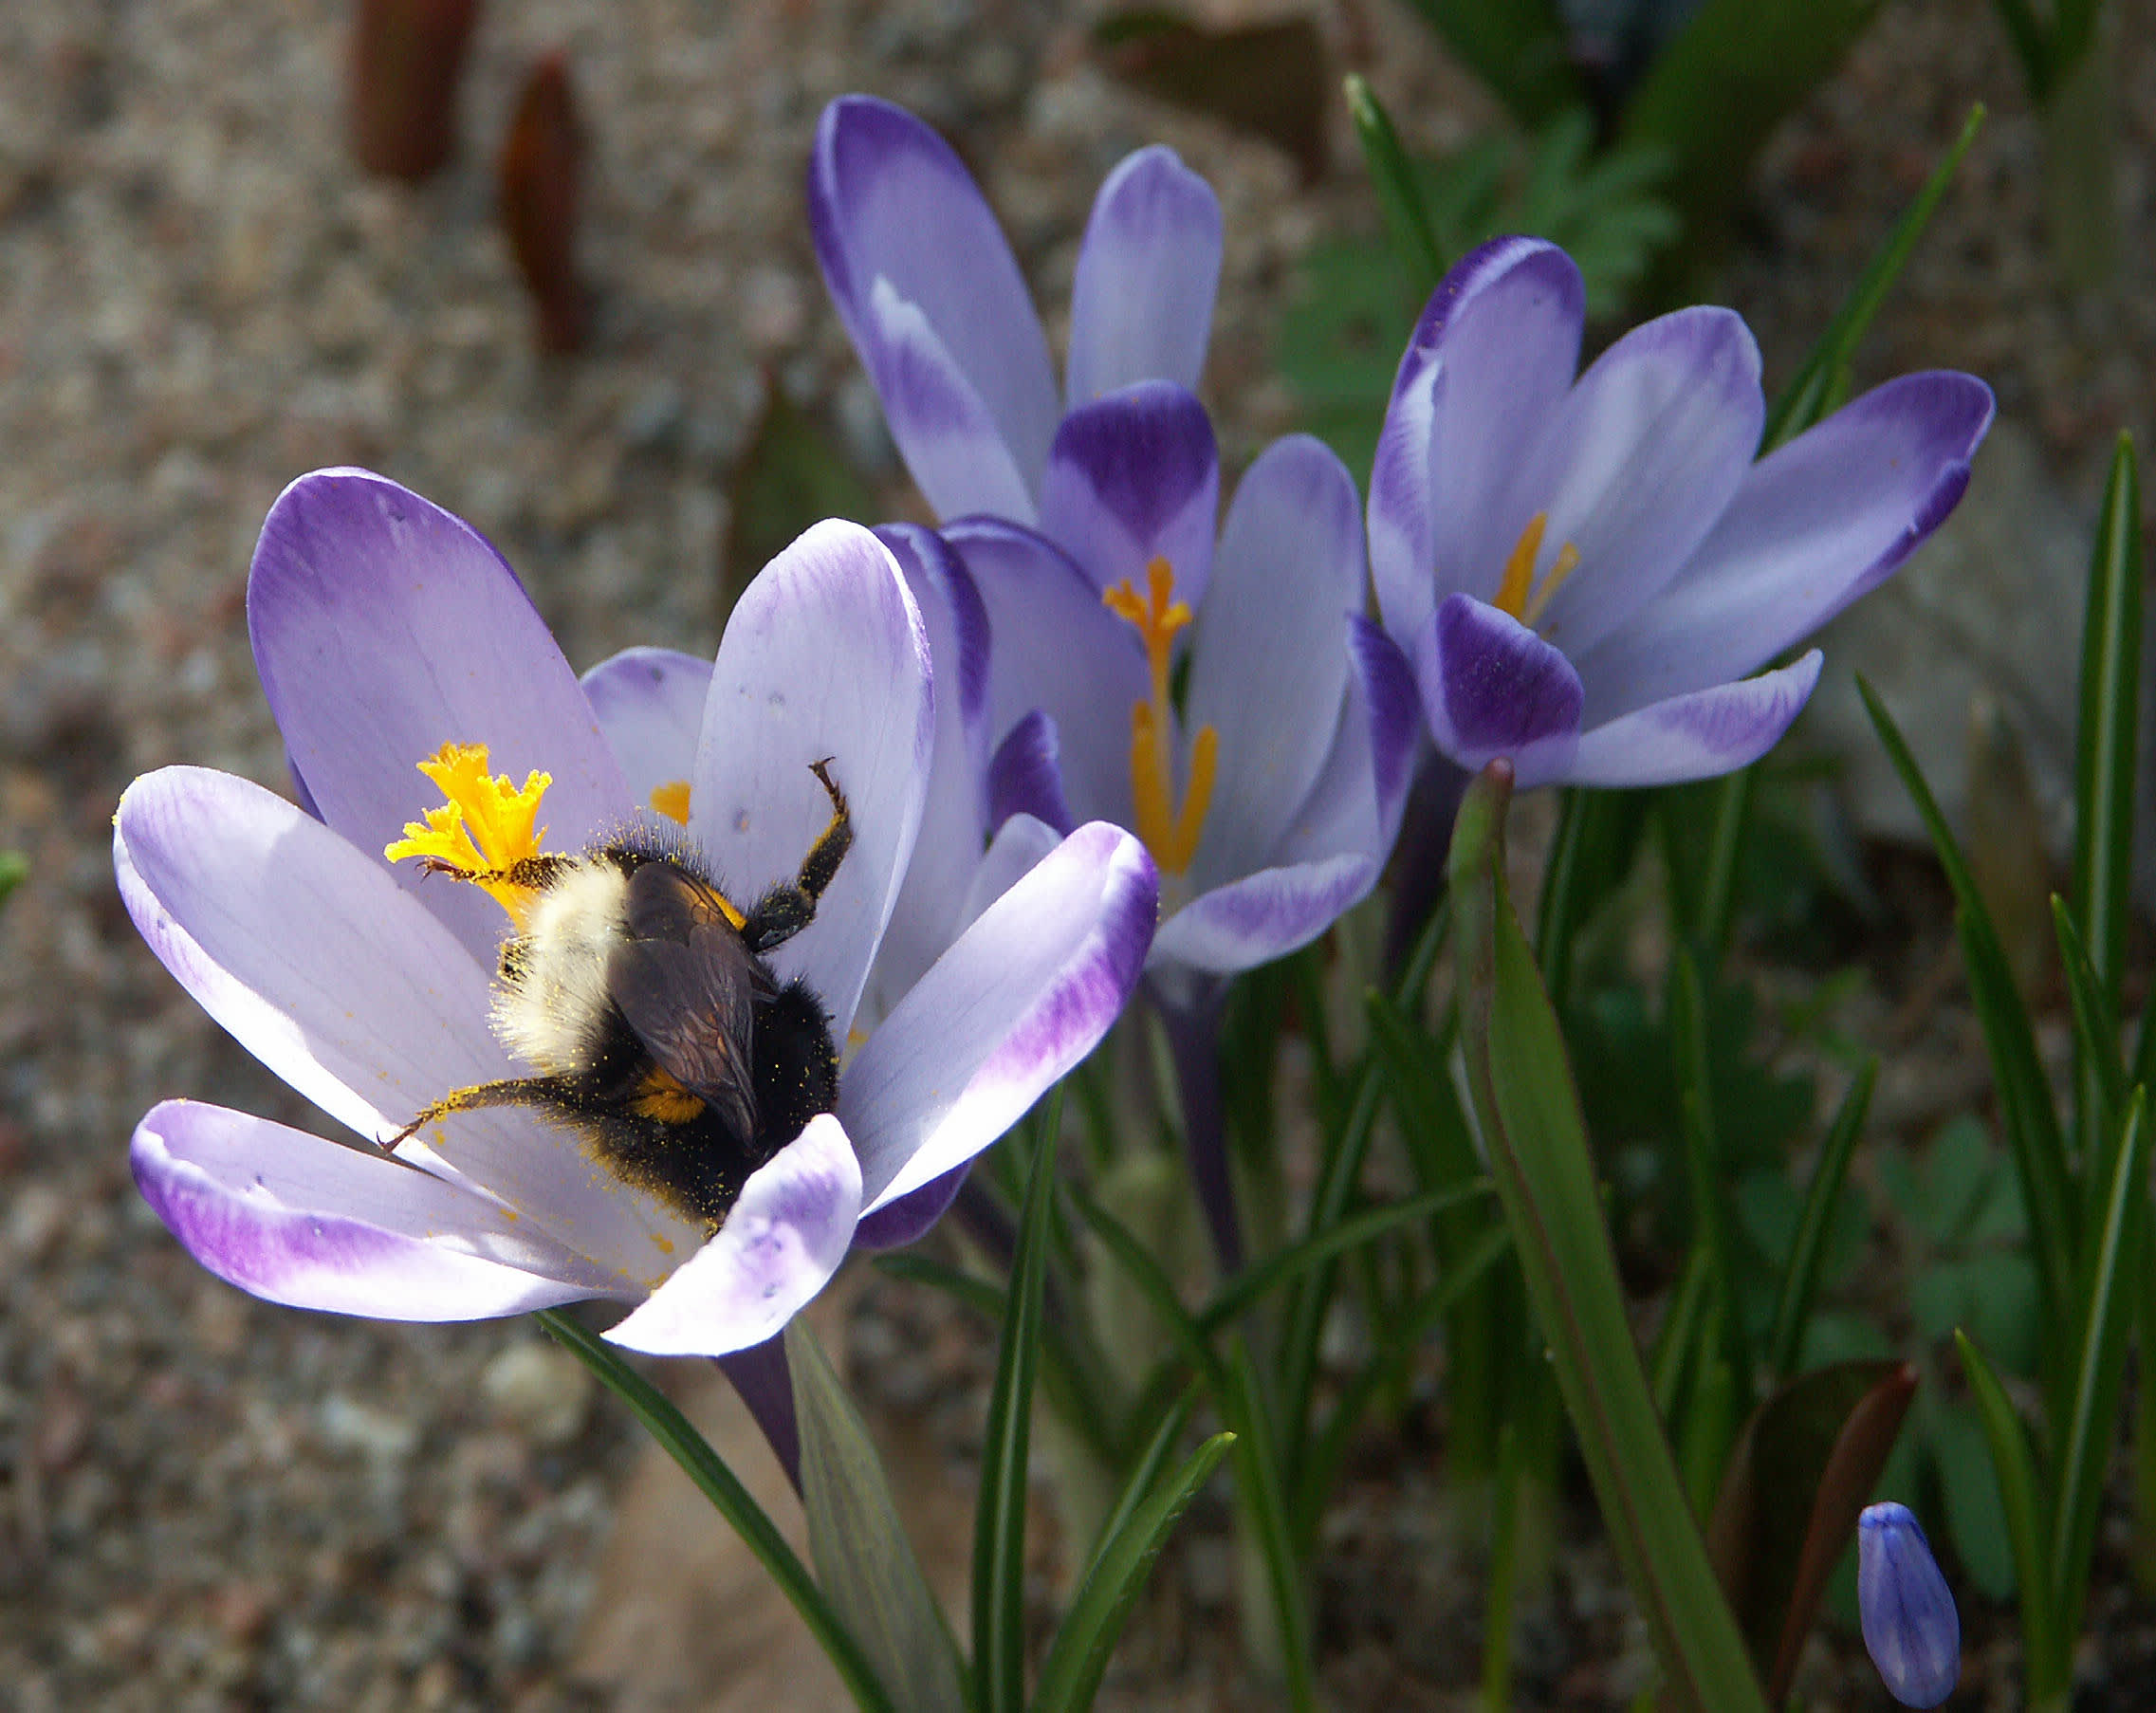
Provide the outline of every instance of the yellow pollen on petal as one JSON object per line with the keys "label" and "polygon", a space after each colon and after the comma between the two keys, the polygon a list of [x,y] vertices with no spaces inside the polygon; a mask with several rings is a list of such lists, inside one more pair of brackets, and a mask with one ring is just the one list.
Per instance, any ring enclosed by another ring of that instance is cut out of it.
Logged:
{"label": "yellow pollen on petal", "polygon": [[1132,765],[1135,831],[1164,873],[1182,874],[1190,867],[1201,837],[1217,770],[1218,732],[1211,725],[1202,728],[1192,738],[1189,773],[1180,809],[1174,801],[1171,738],[1170,672],[1173,637],[1193,619],[1189,604],[1173,599],[1173,576],[1168,560],[1156,556],[1148,562],[1148,590],[1142,599],[1129,579],[1102,594],[1107,609],[1137,629],[1148,654],[1151,698],[1133,705],[1132,719]]}
{"label": "yellow pollen on petal", "polygon": [[1534,574],[1548,523],[1547,512],[1538,512],[1529,520],[1504,564],[1499,587],[1490,603],[1532,629],[1538,625],[1548,605],[1580,563],[1581,555],[1576,543],[1563,543],[1538,587]]}
{"label": "yellow pollen on petal", "polygon": [[691,786],[687,780],[664,783],[654,787],[650,794],[650,804],[654,811],[684,826],[688,824],[690,809]]}
{"label": "yellow pollen on petal", "polygon": [[536,813],[552,776],[537,770],[529,772],[521,789],[508,777],[489,774],[487,745],[450,743],[417,765],[447,799],[442,807],[426,811],[426,822],[406,822],[404,838],[384,847],[385,859],[394,862],[418,856],[481,886],[506,910],[521,929],[535,890],[506,877],[518,865],[540,855],[545,828],[535,828]]}

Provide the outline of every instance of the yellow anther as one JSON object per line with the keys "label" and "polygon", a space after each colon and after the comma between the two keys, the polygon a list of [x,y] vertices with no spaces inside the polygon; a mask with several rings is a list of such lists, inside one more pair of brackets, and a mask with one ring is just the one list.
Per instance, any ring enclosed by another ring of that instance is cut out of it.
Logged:
{"label": "yellow anther", "polygon": [[654,811],[684,826],[688,824],[690,811],[691,786],[687,780],[663,783],[654,787],[650,794],[650,804]]}
{"label": "yellow anther", "polygon": [[1536,587],[1534,573],[1547,526],[1547,512],[1538,512],[1529,520],[1505,562],[1499,586],[1491,604],[1531,628],[1538,624],[1553,598],[1581,562],[1577,546],[1568,542],[1560,547],[1548,572]]}
{"label": "yellow anther", "polygon": [[1189,779],[1180,811],[1174,801],[1170,740],[1173,725],[1170,688],[1173,636],[1192,621],[1189,604],[1173,599],[1173,574],[1167,560],[1156,556],[1148,562],[1148,593],[1141,599],[1130,579],[1103,593],[1104,605],[1137,630],[1147,651],[1151,696],[1133,706],[1132,773],[1135,830],[1163,872],[1181,875],[1191,865],[1203,828],[1217,768],[1218,733],[1209,724],[1193,736]]}
{"label": "yellow anther", "polygon": [[1521,618],[1529,595],[1535,566],[1547,523],[1547,513],[1539,511],[1531,518],[1506,562],[1499,588],[1491,604],[1517,619]]}
{"label": "yellow anther", "polygon": [[541,800],[552,782],[550,775],[534,769],[520,789],[506,776],[490,775],[487,745],[449,743],[417,767],[444,793],[445,805],[427,811],[426,822],[407,822],[403,838],[386,845],[383,856],[392,863],[417,856],[473,880],[496,899],[521,928],[533,891],[501,877],[518,864],[539,855],[546,829],[533,826]]}

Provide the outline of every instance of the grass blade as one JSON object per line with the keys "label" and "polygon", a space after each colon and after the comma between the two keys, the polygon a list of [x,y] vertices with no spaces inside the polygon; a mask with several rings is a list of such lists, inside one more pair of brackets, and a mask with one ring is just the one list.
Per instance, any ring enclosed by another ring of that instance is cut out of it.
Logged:
{"label": "grass blade", "polygon": [[1874,1056],[1866,1060],[1839,1106],[1815,1168],[1783,1280],[1770,1338],[1768,1360],[1773,1374],[1782,1381],[1793,1377],[1815,1295],[1830,1231],[1855,1143],[1867,1114],[1880,1066]]}
{"label": "grass blade", "polygon": [[1765,1704],[1741,1633],[1688,1503],[1631,1333],[1580,1110],[1557,1023],[1502,881],[1502,817],[1511,783],[1509,768],[1496,763],[1471,785],[1459,813],[1449,867],[1458,928],[1464,1041],[1476,1110],[1533,1304],[1620,1563],[1648,1625],[1675,1703],[1702,1713],[1765,1713]]}
{"label": "grass blade", "polygon": [[2122,433],[2115,450],[2090,564],[2081,657],[2076,750],[2076,806],[2073,904],[2101,993],[2115,1015],[2118,1006],[2130,898],[2142,638],[2140,514],[2132,437]]}
{"label": "grass blade", "polygon": [[2056,1609],[2043,1547],[2049,1521],[2026,1429],[1994,1370],[1963,1331],[1956,1329],[1955,1341],[1985,1436],[2000,1495],[2018,1589],[2031,1704],[2036,1704],[2037,1685],[2063,1681]]}
{"label": "grass blade", "polygon": [[1344,80],[1346,101],[1395,252],[1417,277],[1417,297],[1432,290],[1446,271],[1447,262],[1430,226],[1413,171],[1388,113],[1360,74],[1350,74]]}
{"label": "grass blade", "polygon": [[1045,1123],[1037,1130],[996,1374],[990,1392],[977,1505],[972,1595],[977,1704],[982,1713],[1019,1713],[1024,1704],[1023,1564],[1032,1395],[1039,1344],[1061,1101],[1060,1084]]}
{"label": "grass blade", "polygon": [[[1083,1713],[1091,1707],[1113,1649],[1150,1571],[1176,1520],[1236,1441],[1234,1433],[1223,1432],[1205,1442],[1170,1479],[1147,1497],[1158,1471],[1143,1464],[1126,1489],[1104,1540],[1045,1658],[1032,1713]],[[1189,1415],[1188,1401],[1155,1444],[1165,1454]]]}
{"label": "grass blade", "polygon": [[2115,1434],[2128,1335],[2134,1319],[2148,1195],[2144,1180],[2147,1156],[2146,1092],[2138,1089],[2125,1113],[2100,1227],[2094,1234],[2086,1280],[2087,1310],[2074,1365],[2071,1411],[2059,1426],[2057,1475],[2050,1570],[2061,1636],[2072,1636],[2078,1628],[2095,1538],[2099,1508]]}
{"label": "grass blade", "polygon": [[1833,398],[1855,349],[1914,249],[1983,122],[1986,108],[1980,101],[1972,106],[1957,139],[1905,212],[1800,368],[1769,413],[1759,448],[1762,456],[1821,419],[1832,407]]}
{"label": "grass blade", "polygon": [[1316,1706],[1311,1657],[1311,1630],[1303,1573],[1289,1522],[1278,1441],[1246,1346],[1238,1339],[1225,1364],[1228,1387],[1216,1400],[1234,1433],[1235,1475],[1245,1523],[1263,1560],[1279,1624],[1280,1660],[1290,1707],[1297,1713],[1308,1713]]}
{"label": "grass blade", "polygon": [[732,1526],[802,1616],[863,1713],[894,1713],[894,1704],[860,1647],[786,1540],[741,1482],[680,1410],[602,1339],[561,1310],[541,1310],[536,1317],[547,1333],[581,1360],[599,1380],[617,1395]]}
{"label": "grass blade", "polygon": [[2014,1153],[2029,1219],[2032,1258],[2037,1270],[2046,1324],[2064,1324],[2074,1279],[2075,1215],[2064,1140],[2029,1018],[1995,928],[1963,854],[1901,733],[1871,687],[1859,676],[1858,687],[1882,743],[1926,827],[1957,901],[1957,929],[1973,1000],[1981,1022],[2008,1139]]}

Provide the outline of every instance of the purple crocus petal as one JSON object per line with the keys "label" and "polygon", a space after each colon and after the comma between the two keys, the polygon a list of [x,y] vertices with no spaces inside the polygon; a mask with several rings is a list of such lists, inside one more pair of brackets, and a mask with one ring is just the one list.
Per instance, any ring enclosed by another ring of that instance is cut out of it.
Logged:
{"label": "purple crocus petal", "polygon": [[1081,827],[984,912],[873,1034],[843,1076],[838,1113],[860,1150],[867,1208],[881,1207],[972,1158],[1027,1111],[1038,1096],[1090,1052],[1125,1004],[1140,974],[1158,909],[1158,876],[1141,843],[1119,828],[1096,821]]}
{"label": "purple crocus petal", "polygon": [[[233,775],[173,766],[138,780],[122,797],[115,820],[115,863],[120,897],[152,950],[215,1022],[298,1092],[370,1141],[393,1136],[415,1113],[456,1087],[525,1074],[490,1034],[488,976],[378,862],[277,796]],[[516,1109],[478,1109],[433,1126],[404,1149],[415,1159],[440,1155],[446,1173],[488,1190],[565,1243],[639,1280],[665,1273],[666,1244],[693,1244],[695,1229],[634,1194],[582,1156],[573,1136]]]}
{"label": "purple crocus petal", "polygon": [[919,978],[959,930],[958,914],[985,846],[988,825],[988,628],[986,615],[970,577],[953,550],[933,530],[904,524],[881,526],[874,533],[894,554],[923,619],[935,673],[935,738],[918,837],[876,957],[865,1004],[876,1018]]}
{"label": "purple crocus petal", "polygon": [[1665,587],[1722,515],[1750,467],[1764,417],[1758,347],[1741,317],[1726,309],[1700,306],[1667,314],[1626,334],[1597,359],[1553,414],[1541,438],[1512,476],[1506,502],[1485,512],[1498,530],[1472,591],[1488,599],[1498,587],[1506,556],[1535,514],[1548,514],[1536,574],[1546,575],[1566,544],[1577,549],[1577,569],[1554,594],[1539,628],[1570,654],[1583,654]]}
{"label": "purple crocus petal", "polygon": [[1214,433],[1205,409],[1189,392],[1168,381],[1140,382],[1072,411],[1057,431],[1044,480],[1041,528],[1082,567],[1097,592],[1129,580],[1143,595],[1150,560],[1163,557],[1173,571],[1176,596],[1196,610],[1203,600],[1218,524],[1219,471]]}
{"label": "purple crocus petal", "polygon": [[1862,1632],[1867,1649],[1890,1694],[1902,1704],[1926,1709],[1944,1704],[1957,1686],[1960,1674],[1961,1635],[1958,1610],[1919,1522],[1904,1504],[1887,1502],[1866,1506],[1858,1517],[1858,1600]]}
{"label": "purple crocus petal", "polygon": [[807,187],[812,230],[819,261],[834,303],[882,398],[894,437],[923,492],[942,517],[981,509],[1029,521],[1059,411],[1046,342],[1011,250],[971,175],[941,138],[904,110],[873,97],[848,95],[828,104],[819,122]]}
{"label": "purple crocus petal", "polygon": [[1975,378],[1946,371],[1907,375],[1873,389],[1755,465],[1713,531],[1663,591],[1592,651],[1576,657],[1587,691],[1587,719],[1597,722],[1662,698],[1741,677],[1810,634],[1891,574],[1951,511],[1967,485],[1970,459],[1992,421],[1990,389]]}
{"label": "purple crocus petal", "polygon": [[1313,789],[1297,810],[1264,866],[1286,867],[1349,854],[1366,856],[1382,864],[1392,846],[1406,799],[1421,721],[1419,699],[1411,665],[1380,627],[1358,614],[1348,624],[1348,651],[1353,668],[1332,744]]}
{"label": "purple crocus petal", "polygon": [[1262,870],[1198,896],[1162,924],[1149,958],[1149,968],[1180,967],[1219,975],[1233,974],[1271,961],[1309,943],[1373,889],[1380,872],[1380,862],[1364,855],[1343,855],[1311,862]]}
{"label": "purple crocus petal", "polygon": [[1068,834],[1028,814],[1017,813],[1000,824],[975,874],[960,916],[961,931],[973,924],[985,912],[1058,848]]}
{"label": "purple crocus petal", "polygon": [[[463,521],[385,478],[354,469],[305,474],[287,487],[269,510],[255,552],[248,591],[249,624],[257,666],[274,718],[326,824],[375,856],[440,799],[415,766],[450,741],[488,745],[492,770],[520,780],[532,768],[553,776],[542,813],[551,849],[576,849],[620,818],[628,801],[618,769],[576,678],[517,579],[491,545]],[[411,863],[399,877],[478,956],[490,963],[507,923],[502,911],[476,889],[432,883]]]}
{"label": "purple crocus petal", "polygon": [[1805,705],[1820,672],[1824,656],[1815,649],[1788,667],[1752,678],[1689,692],[1654,703],[1583,732],[1563,776],[1565,783],[1602,786],[1638,786],[1667,784],[1718,776],[1752,764],[1778,743]]}
{"label": "purple crocus petal", "polygon": [[1187,169],[1171,148],[1155,144],[1130,155],[1110,174],[1097,193],[1080,248],[1073,287],[1066,400],[1072,410],[1126,385],[1148,379],[1165,379],[1194,390],[1202,373],[1224,249],[1219,200],[1204,178]]}
{"label": "purple crocus petal", "polygon": [[1065,800],[1060,764],[1060,737],[1054,720],[1038,709],[1019,720],[997,749],[989,769],[990,823],[1000,828],[1012,815],[1026,815],[1067,834],[1076,824]]}
{"label": "purple crocus petal", "polygon": [[288,750],[286,754],[286,771],[292,786],[294,800],[298,807],[312,819],[319,820],[322,818],[320,809]]}
{"label": "purple crocus petal", "polygon": [[1453,267],[1427,304],[1401,361],[1373,467],[1368,509],[1369,551],[1378,602],[1388,631],[1402,641],[1421,635],[1439,599],[1455,590],[1485,594],[1518,533],[1499,541],[1492,507],[1574,379],[1584,322],[1584,288],[1577,268],[1560,249],[1540,240],[1506,236],[1483,245]]}
{"label": "purple crocus petal", "polygon": [[213,1274],[258,1297],[290,1306],[395,1320],[451,1321],[500,1317],[597,1296],[635,1296],[617,1276],[552,1240],[497,1203],[377,1152],[344,1146],[256,1116],[208,1104],[174,1100],[154,1107],[133,1133],[130,1163],[143,1198],[188,1251]]}
{"label": "purple crocus petal", "polygon": [[1201,893],[1267,865],[1282,834],[1315,784],[1334,739],[1352,665],[1344,640],[1349,615],[1362,604],[1365,577],[1361,509],[1354,482],[1336,454],[1313,437],[1293,434],[1271,444],[1244,474],[1223,525],[1212,588],[1193,625],[1186,712],[1189,729],[1217,728],[1218,761],[1211,800],[1189,883]]}
{"label": "purple crocus petal", "polygon": [[963,1187],[973,1163],[968,1160],[914,1190],[894,1200],[863,1217],[855,1233],[854,1245],[860,1250],[880,1251],[909,1246],[927,1233],[944,1215]]}
{"label": "purple crocus petal", "polygon": [[633,804],[640,808],[654,808],[653,794],[659,786],[688,783],[692,770],[712,669],[709,659],[669,649],[636,646],[621,652],[587,671],[580,681],[602,731],[618,763]]}
{"label": "purple crocus petal", "polygon": [[720,1230],[633,1313],[604,1335],[610,1343],[658,1355],[723,1355],[765,1342],[819,1293],[844,1259],[860,1211],[861,1176],[855,1151],[838,1120],[827,1114],[813,1117],[802,1134],[749,1177]]}
{"label": "purple crocus petal", "polygon": [[1061,776],[1068,804],[1077,819],[1099,818],[1127,825],[1133,816],[1131,778],[1131,709],[1150,695],[1144,651],[1133,628],[1105,608],[1098,589],[1065,553],[1035,532],[991,519],[968,519],[951,525],[943,532],[967,565],[988,612],[994,644],[991,665],[991,730],[1002,735],[1037,708],[1055,722]]}
{"label": "purple crocus petal", "polygon": [[736,602],[717,655],[693,776],[690,826],[721,877],[748,902],[772,884],[791,879],[831,819],[831,806],[810,765],[824,759],[850,806],[853,842],[808,926],[770,954],[781,979],[803,978],[826,1006],[841,1040],[851,1022],[916,840],[931,762],[935,723],[929,644],[921,615],[889,549],[859,525],[830,520],[813,526],[761,571]]}
{"label": "purple crocus petal", "polygon": [[1502,755],[1512,759],[1520,789],[1545,783],[1564,773],[1577,737],[1583,698],[1579,678],[1565,655],[1506,613],[1456,593],[1440,603],[1415,665],[1424,710],[1438,747],[1471,772]]}

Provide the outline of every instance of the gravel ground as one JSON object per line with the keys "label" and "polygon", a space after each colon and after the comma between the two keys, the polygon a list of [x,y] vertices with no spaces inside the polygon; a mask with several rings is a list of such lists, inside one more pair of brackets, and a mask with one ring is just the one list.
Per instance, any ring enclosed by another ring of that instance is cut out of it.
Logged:
{"label": "gravel ground", "polygon": [[[1231,463],[1289,423],[1293,402],[1264,374],[1266,329],[1312,237],[1373,216],[1351,171],[1306,189],[1283,157],[1111,83],[1068,18],[1001,0],[761,0],[496,7],[478,37],[457,162],[420,191],[359,180],[341,146],[342,17],[329,0],[19,3],[0,14],[0,841],[30,855],[33,874],[0,920],[0,1708],[560,1707],[603,1703],[564,1671],[636,1446],[629,1428],[526,1327],[385,1328],[262,1307],[188,1262],[132,1192],[123,1153],[132,1122],[162,1095],[202,1095],[293,1122],[326,1124],[224,1040],[144,951],[112,892],[107,824],[125,782],[169,761],[214,764],[283,787],[282,758],[247,654],[241,599],[254,531],[285,481],[327,462],[378,467],[470,519],[505,549],[580,666],[634,641],[711,649],[728,478],[771,378],[823,414],[895,511],[900,477],[812,266],[799,188],[814,116],[830,95],[868,87],[914,106],[977,163],[1046,303],[1062,302],[1093,186],[1128,148],[1165,138],[1221,190],[1229,241],[1209,389]],[[1996,27],[1966,0],[1907,0],[1775,144],[1723,294],[1755,321],[1774,375],[1785,373],[1975,96],[1996,112],[1957,194],[1863,359],[1867,377],[1936,362],[1979,369],[2044,450],[2053,481],[2085,503],[2116,427],[2156,428],[2156,293],[2148,290],[2156,4],[2122,4],[2129,290],[2096,307],[2059,299],[2036,249],[2035,134]],[[1342,1705],[1450,1706],[1472,1659],[1471,1572],[1444,1557],[1427,1445],[1382,1447],[1343,1496],[1323,1582],[1328,1680]],[[567,45],[590,143],[584,260],[597,311],[589,353],[544,362],[491,212],[491,155],[525,64],[555,43]],[[1202,1515],[1176,1587],[1187,1618],[1142,1630],[1146,1705],[1231,1705],[1238,1698],[1222,1518]],[[1487,110],[1384,0],[1340,0],[1323,23],[1423,136],[1454,138]],[[1605,1705],[1623,1689],[1600,1667],[1628,1653],[1607,1562],[1582,1547],[1529,1687],[1567,1705]],[[928,1348],[935,1393],[978,1385],[979,1343],[883,1284],[857,1309],[857,1346],[884,1368]],[[1847,1663],[1825,1663],[1820,1693],[1872,1706]]]}

